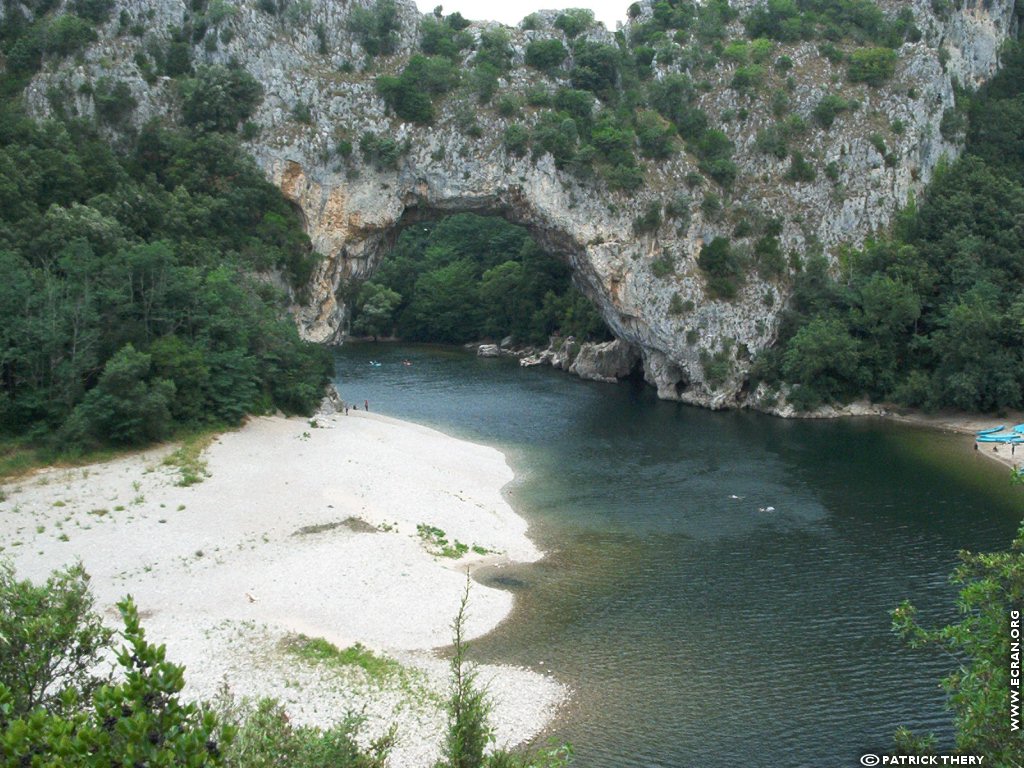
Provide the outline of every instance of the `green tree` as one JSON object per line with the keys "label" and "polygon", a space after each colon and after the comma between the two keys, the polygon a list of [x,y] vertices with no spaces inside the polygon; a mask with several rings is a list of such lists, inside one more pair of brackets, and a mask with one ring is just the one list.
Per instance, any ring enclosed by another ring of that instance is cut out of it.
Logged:
{"label": "green tree", "polygon": [[358,334],[376,337],[389,334],[394,326],[395,313],[402,301],[400,294],[384,286],[372,282],[368,282],[361,288],[357,302],[357,311],[353,325],[353,332]]}
{"label": "green tree", "polygon": [[263,98],[263,88],[250,74],[240,67],[224,67],[217,64],[198,69],[195,77],[182,81],[180,85],[182,96],[182,114],[185,124],[206,131],[234,132],[242,121],[250,117]]}
{"label": "green tree", "polygon": [[76,691],[78,703],[84,706],[91,701],[93,693],[104,682],[94,672],[113,633],[103,627],[88,585],[89,578],[80,564],[53,573],[42,586],[16,580],[10,564],[0,563],[0,687],[6,688],[7,706],[0,715],[0,725],[7,718],[25,718],[38,708],[58,711],[62,706],[62,695],[69,689]]}
{"label": "green tree", "polygon": [[[953,714],[957,753],[984,756],[986,762],[1000,767],[1024,764],[1024,736],[1009,729],[1010,705],[1011,611],[1024,606],[1024,530],[1022,526],[1009,551],[987,554],[959,553],[960,563],[953,572],[951,580],[960,587],[958,602],[960,621],[935,629],[926,629],[918,623],[916,610],[910,602],[903,602],[892,614],[894,631],[913,648],[939,647],[950,654],[959,667],[942,681]],[[904,729],[897,735],[901,746],[915,753],[927,748],[928,740],[914,739]]]}
{"label": "green tree", "polygon": [[444,760],[439,768],[481,768],[484,764],[484,751],[493,737],[493,731],[487,722],[490,711],[490,705],[482,689],[477,686],[475,669],[466,662],[467,643],[464,638],[469,596],[469,579],[467,575],[466,585],[458,612],[452,624],[454,652],[450,665],[450,695],[447,703],[448,727],[444,748]]}
{"label": "green tree", "polygon": [[59,709],[38,708],[21,717],[14,710],[10,688],[0,682],[0,765],[4,768],[32,765],[42,768],[90,768],[115,765],[146,765],[155,768],[217,766],[221,764],[221,744],[231,739],[231,732],[220,728],[214,716],[178,699],[184,684],[184,669],[165,660],[165,648],[147,643],[133,602],[128,598],[118,604],[126,627],[123,632],[125,644],[116,655],[124,677],[123,682],[97,687],[90,702],[82,701],[76,688],[65,689]]}
{"label": "green tree", "polygon": [[571,40],[586,31],[594,22],[594,15],[592,11],[584,8],[570,8],[555,18],[554,26],[565,34],[567,38]]}
{"label": "green tree", "polygon": [[706,275],[708,291],[714,297],[729,299],[735,296],[743,280],[745,266],[744,261],[727,238],[717,237],[704,245],[698,257],[698,265]]}
{"label": "green tree", "polygon": [[562,42],[556,39],[542,39],[531,41],[527,46],[525,56],[525,64],[546,73],[550,74],[560,67],[569,54]]}
{"label": "green tree", "polygon": [[862,82],[874,87],[882,85],[894,75],[897,58],[896,52],[889,48],[874,48],[858,49],[851,54],[848,70],[848,77],[851,82],[858,83]]}
{"label": "green tree", "polygon": [[806,326],[800,329],[788,344],[784,356],[783,369],[786,380],[799,387],[793,394],[794,400],[803,408],[815,407],[822,400],[836,400],[857,391],[859,383],[859,350],[857,341],[851,336],[843,323],[833,318],[815,318]]}
{"label": "green tree", "polygon": [[97,439],[105,438],[119,444],[140,444],[165,437],[170,421],[169,405],[175,393],[174,384],[166,379],[150,379],[151,356],[138,351],[129,343],[107,361],[96,387],[89,391],[75,410],[71,429],[73,435],[79,428]]}
{"label": "green tree", "polygon": [[397,33],[401,27],[396,4],[391,0],[376,0],[373,6],[368,8],[353,4],[347,22],[348,29],[355,34],[362,48],[371,57],[393,54],[397,50],[398,40]]}

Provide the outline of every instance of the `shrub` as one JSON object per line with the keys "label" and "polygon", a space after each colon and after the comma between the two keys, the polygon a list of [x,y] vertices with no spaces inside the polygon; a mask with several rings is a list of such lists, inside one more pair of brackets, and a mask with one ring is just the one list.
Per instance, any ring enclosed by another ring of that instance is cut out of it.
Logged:
{"label": "shrub", "polygon": [[710,192],[703,197],[701,204],[701,209],[704,215],[709,219],[715,220],[721,214],[722,208],[722,202],[718,195]]}
{"label": "shrub", "polygon": [[551,153],[558,168],[564,168],[575,157],[579,138],[578,130],[575,122],[571,119],[550,111],[542,114],[534,129],[531,142],[535,158],[547,153]]}
{"label": "shrub", "polygon": [[897,58],[896,52],[889,48],[879,48],[858,49],[851,54],[848,70],[848,80],[855,83],[865,83],[873,87],[878,87],[888,80],[894,75]]}
{"label": "shrub", "polygon": [[567,38],[571,40],[587,30],[594,22],[594,15],[592,11],[580,8],[569,9],[555,18],[554,26],[563,32]]}
{"label": "shrub", "polygon": [[553,103],[556,108],[569,114],[573,119],[577,121],[577,125],[589,126],[591,121],[595,102],[594,96],[588,91],[563,88],[556,92]]}
{"label": "shrub", "polygon": [[525,61],[527,65],[551,75],[564,62],[568,55],[568,51],[561,41],[554,39],[532,40],[526,48]]}
{"label": "shrub", "polygon": [[234,132],[239,123],[250,117],[263,98],[263,88],[246,70],[236,66],[228,67],[213,65],[199,69],[195,78],[190,78],[182,82],[182,115],[184,124],[206,131]]}
{"label": "shrub", "polygon": [[706,276],[708,293],[713,297],[729,299],[734,298],[743,280],[745,266],[740,255],[732,246],[727,238],[717,237],[702,247],[697,263]]}
{"label": "shrub", "polygon": [[393,139],[379,136],[371,132],[365,132],[360,139],[359,147],[365,161],[371,164],[379,170],[390,169],[397,169],[398,161],[403,153],[403,147]]}
{"label": "shrub", "polygon": [[590,91],[607,101],[611,99],[618,82],[620,54],[618,49],[611,45],[589,41],[580,41],[574,45],[574,65],[571,76],[574,87]]}
{"label": "shrub", "polygon": [[490,102],[498,88],[498,78],[500,73],[498,69],[488,63],[478,64],[472,71],[471,76],[472,89],[476,92],[478,99],[481,104],[486,104]]}
{"label": "shrub", "polygon": [[782,276],[786,269],[786,260],[782,253],[779,239],[775,236],[765,235],[758,240],[754,248],[754,254],[759,274],[766,279],[772,279]]}
{"label": "shrub", "polygon": [[606,166],[600,172],[610,189],[631,192],[635,191],[643,185],[644,178],[641,170],[635,166],[620,165]]}
{"label": "shrub", "polygon": [[749,48],[750,60],[756,63],[764,63],[770,58],[775,48],[775,44],[770,40],[763,38],[759,38],[752,41]]}
{"label": "shrub", "polygon": [[760,65],[752,64],[739,67],[734,74],[731,82],[730,87],[741,93],[747,94],[760,88],[764,81],[765,75],[765,69]]}
{"label": "shrub", "polygon": [[293,107],[291,111],[292,118],[297,122],[308,125],[313,123],[313,117],[310,103],[303,101],[298,101]]}
{"label": "shrub", "polygon": [[663,279],[675,273],[675,263],[672,257],[668,253],[664,253],[663,255],[651,262],[651,269],[652,273],[656,278]]}
{"label": "shrub", "polygon": [[659,201],[651,201],[647,206],[644,212],[633,221],[633,231],[637,234],[642,234],[654,232],[662,225],[662,207]]}
{"label": "shrub", "polygon": [[133,95],[129,86],[123,81],[112,82],[108,77],[101,77],[97,82],[93,92],[93,98],[97,117],[102,121],[110,125],[120,125],[137,106],[137,102]]}
{"label": "shrub", "polygon": [[62,57],[71,55],[83,49],[98,38],[91,23],[72,15],[62,15],[54,19],[45,27],[44,38],[44,45],[46,52]]}
{"label": "shrub", "polygon": [[652,110],[643,110],[637,114],[635,121],[636,134],[641,151],[644,156],[655,159],[663,159],[669,157],[674,151],[673,142],[676,131],[673,125]]}
{"label": "shrub", "polygon": [[772,155],[781,160],[786,158],[789,152],[788,147],[788,141],[784,130],[778,125],[773,125],[758,132],[755,141],[755,148],[760,152],[764,154]]}
{"label": "shrub", "polygon": [[853,109],[854,102],[848,101],[839,95],[833,94],[827,94],[821,99],[812,112],[812,116],[821,127],[827,130],[832,126],[836,118],[841,113]]}
{"label": "shrub", "polygon": [[509,41],[508,33],[501,29],[482,30],[474,61],[477,65],[488,64],[500,71],[505,72],[511,67],[513,51]]}
{"label": "shrub", "polygon": [[420,48],[425,54],[443,56],[456,61],[460,56],[461,52],[471,47],[473,43],[473,37],[461,27],[457,19],[453,26],[453,19],[458,14],[453,14],[443,20],[427,16],[423,21],[421,27]]}
{"label": "shrub", "polygon": [[114,4],[113,0],[74,0],[72,7],[75,14],[97,25],[105,23],[110,17]]}
{"label": "shrub", "polygon": [[819,54],[832,63],[840,63],[846,59],[845,54],[834,44],[830,42],[826,42],[819,46]]}
{"label": "shrub", "polygon": [[166,55],[163,59],[163,72],[166,76],[174,78],[184,75],[189,75],[193,73],[192,58],[192,46],[186,42],[174,41],[168,46]]}
{"label": "shrub", "polygon": [[377,0],[371,8],[364,8],[353,3],[347,20],[347,27],[355,36],[363,50],[371,57],[393,54],[397,48],[398,40],[397,32],[400,28],[397,9],[393,0]]}
{"label": "shrub", "polygon": [[599,118],[591,133],[591,143],[598,151],[602,159],[609,164],[630,166],[635,165],[635,159],[633,154],[634,134],[627,126],[620,125],[613,116],[605,112]]}
{"label": "shrub", "polygon": [[496,112],[503,117],[509,118],[519,114],[521,107],[521,103],[520,99],[512,95],[503,95],[496,103]]}
{"label": "shrub", "polygon": [[793,152],[790,166],[786,174],[786,180],[793,182],[812,182],[816,177],[816,172],[812,164],[808,162],[800,152]]}
{"label": "shrub", "polygon": [[709,388],[714,390],[721,386],[728,378],[732,371],[732,364],[729,350],[723,349],[713,355],[709,354],[705,351],[701,351],[700,359],[705,381]]}
{"label": "shrub", "polygon": [[400,77],[382,76],[376,79],[376,88],[390,110],[404,120],[422,124],[428,124],[434,121],[434,110],[432,102],[428,94],[416,87],[415,83],[404,80]]}
{"label": "shrub", "polygon": [[528,129],[521,124],[515,123],[507,127],[504,132],[503,141],[506,151],[515,156],[521,156],[525,154],[529,146],[530,134]]}
{"label": "shrub", "polygon": [[527,104],[534,107],[550,107],[552,104],[552,93],[549,88],[539,85],[529,89],[526,94]]}
{"label": "shrub", "polygon": [[520,26],[522,29],[527,31],[540,29],[543,25],[542,18],[536,13],[530,13],[520,22]]}
{"label": "shrub", "polygon": [[389,109],[404,120],[422,124],[432,123],[434,117],[434,110],[430,95],[444,94],[453,88],[458,81],[458,71],[450,60],[440,56],[426,57],[418,54],[411,57],[399,77],[383,76],[377,78],[376,87]]}
{"label": "shrub", "polygon": [[688,222],[690,214],[690,200],[688,196],[684,194],[678,194],[667,202],[664,209],[666,217],[682,220],[684,219]]}
{"label": "shrub", "polygon": [[[181,701],[179,695],[184,686],[184,669],[167,661],[163,648],[146,641],[134,603],[129,598],[117,603],[126,627],[122,633],[124,643],[116,655],[122,681],[104,686],[85,707],[74,687],[62,697],[62,707],[38,709],[25,718],[5,718],[3,734],[5,765],[39,764],[39,756],[46,756],[45,764],[62,766],[171,765],[215,766],[222,764],[221,746],[230,740],[230,734],[221,729],[215,716],[194,704]],[[7,686],[0,684],[0,709],[9,710],[11,696]]]}
{"label": "shrub", "polygon": [[742,40],[737,40],[729,43],[722,52],[723,58],[743,64],[747,63],[749,56],[749,47],[747,42]]}

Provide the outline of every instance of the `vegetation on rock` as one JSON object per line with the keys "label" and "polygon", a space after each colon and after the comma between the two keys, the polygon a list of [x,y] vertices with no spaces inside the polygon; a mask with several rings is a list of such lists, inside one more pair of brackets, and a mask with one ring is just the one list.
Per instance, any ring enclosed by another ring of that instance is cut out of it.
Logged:
{"label": "vegetation on rock", "polygon": [[796,279],[795,292],[776,346],[762,355],[754,374],[793,385],[789,399],[800,408],[812,408],[824,402],[842,402],[861,395],[927,408],[950,407],[974,412],[1024,406],[1024,359],[1021,352],[1024,335],[1024,277],[1019,256],[1024,250],[1024,236],[1015,223],[1024,212],[1024,121],[1024,50],[1016,43],[1005,52],[1003,71],[970,100],[966,150],[961,159],[937,173],[921,201],[905,209],[892,235],[845,254],[840,275],[832,275],[822,257],[811,257]]}

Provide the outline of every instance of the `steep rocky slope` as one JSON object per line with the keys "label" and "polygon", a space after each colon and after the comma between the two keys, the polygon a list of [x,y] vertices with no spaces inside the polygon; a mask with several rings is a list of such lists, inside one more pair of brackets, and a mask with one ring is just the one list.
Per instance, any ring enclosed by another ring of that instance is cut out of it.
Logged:
{"label": "steep rocky slope", "polygon": [[[1016,30],[1015,0],[959,0],[955,5],[925,0],[879,3],[892,15],[909,6],[919,35],[899,48],[894,75],[879,87],[850,82],[842,55],[853,49],[846,41],[826,49],[821,40],[774,44],[752,87],[737,85],[743,61],[728,56],[728,43],[745,38],[741,18],[729,21],[724,39],[710,47],[714,62],[690,73],[698,84],[695,103],[735,146],[736,180],[724,189],[709,178],[698,157],[681,150],[662,160],[643,160],[644,184],[632,192],[610,190],[604,181],[560,170],[551,154],[516,156],[501,139],[510,124],[535,125],[541,111],[529,105],[528,91],[570,84],[564,70],[550,77],[524,65],[526,46],[534,39],[557,38],[571,46],[548,13],[537,14],[531,29],[508,29],[514,65],[500,80],[499,95],[519,97],[515,113],[505,117],[465,87],[437,100],[438,116],[430,126],[401,121],[387,110],[374,85],[376,75],[398,72],[417,47],[423,18],[409,1],[396,4],[400,26],[395,54],[368,60],[348,22],[361,0],[312,0],[272,14],[262,4],[243,0],[204,17],[205,37],[192,35],[195,62],[224,63],[236,58],[266,89],[248,146],[264,171],[300,209],[315,247],[325,256],[309,286],[309,302],[295,309],[302,333],[314,341],[335,342],[343,335],[347,291],[371,275],[402,228],[415,221],[459,211],[494,213],[527,227],[544,246],[568,261],[582,290],[595,302],[616,336],[640,349],[646,376],[662,397],[715,407],[759,404],[744,385],[751,358],[772,342],[800,260],[820,251],[837,264],[844,244],[856,244],[888,224],[893,214],[927,183],[940,159],[957,155],[956,136],[942,129],[943,118],[955,107],[955,84],[976,87],[996,71],[1000,44]],[[51,110],[57,92],[70,110],[87,115],[95,109],[89,85],[104,76],[126,82],[138,104],[130,119],[136,126],[177,107],[178,93],[169,77],[144,77],[146,57],[184,23],[188,9],[179,0],[119,0],[106,34],[79,59],[45,70],[29,88],[30,105],[41,115]],[[731,298],[717,296],[697,262],[703,246],[723,237],[750,266]],[[402,150],[393,168],[346,150],[368,132],[393,139]],[[793,114],[803,119],[794,144],[807,166],[794,169],[793,145],[775,153],[765,150],[766,140]],[[775,270],[757,269],[754,255],[768,225],[784,264]],[[814,111],[828,94],[847,104],[827,129]],[[653,80],[685,70],[686,56],[657,56]],[[595,26],[583,33],[587,39],[617,46],[629,38]],[[650,20],[654,9],[644,4],[633,7],[633,25]],[[467,28],[475,38],[498,25],[478,23]],[[126,22],[144,27],[144,34],[118,34]],[[462,68],[472,67],[475,52],[463,53]],[[759,4],[745,0],[732,4],[746,12]]]}

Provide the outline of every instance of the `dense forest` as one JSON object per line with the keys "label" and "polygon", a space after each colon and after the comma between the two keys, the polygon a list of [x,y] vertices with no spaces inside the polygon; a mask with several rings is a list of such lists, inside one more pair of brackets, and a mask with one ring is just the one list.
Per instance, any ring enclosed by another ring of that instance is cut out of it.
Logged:
{"label": "dense forest", "polygon": [[407,340],[457,343],[487,338],[501,339],[510,335],[519,343],[543,343],[555,332],[583,339],[605,340],[610,337],[601,317],[587,299],[572,285],[570,268],[542,250],[524,229],[497,218],[462,213],[432,224],[417,224],[406,229],[372,281],[362,285],[354,301],[352,331],[359,335],[385,336],[396,335]]}
{"label": "dense forest", "polygon": [[[156,119],[137,132],[125,129],[124,117],[135,105],[129,91],[101,79],[92,86],[98,120],[60,119],[38,122],[26,116],[20,90],[46,53],[56,57],[76,50],[70,43],[53,48],[58,29],[76,28],[78,45],[95,37],[93,26],[109,12],[110,3],[77,1],[74,13],[48,17],[40,0],[32,23],[19,11],[8,11],[0,29],[0,43],[7,58],[0,109],[0,399],[0,423],[5,436],[25,438],[64,451],[101,444],[139,444],[163,438],[179,428],[240,421],[244,414],[278,408],[289,413],[309,413],[318,401],[330,370],[327,350],[301,342],[291,319],[286,316],[286,295],[268,275],[278,274],[297,292],[306,283],[317,257],[291,208],[240,147],[235,133],[262,98],[260,85],[240,67],[192,67],[185,47],[171,45],[164,58],[164,72],[175,76],[182,100],[182,125]],[[104,128],[120,128],[115,145]]]}
{"label": "dense forest", "polygon": [[1024,85],[1024,47],[1014,42],[1004,51],[1002,71],[976,94],[961,93],[961,108],[944,116],[943,127],[951,138],[966,137],[966,149],[959,160],[938,171],[919,203],[907,206],[891,235],[841,254],[839,274],[830,273],[823,256],[809,257],[796,278],[795,291],[776,346],[763,355],[754,372],[771,382],[794,384],[790,398],[798,407],[811,408],[824,402],[845,401],[861,395],[930,409],[947,407],[971,411],[989,411],[1024,406]]}

